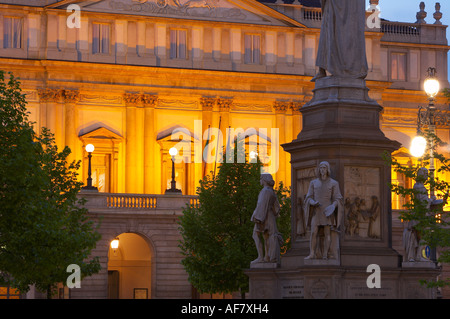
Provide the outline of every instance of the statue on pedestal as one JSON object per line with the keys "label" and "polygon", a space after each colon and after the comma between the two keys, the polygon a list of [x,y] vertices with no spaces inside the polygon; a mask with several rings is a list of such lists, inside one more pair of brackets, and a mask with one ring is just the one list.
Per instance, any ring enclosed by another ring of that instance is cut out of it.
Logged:
{"label": "statue on pedestal", "polygon": [[[258,254],[258,258],[251,262],[252,265],[265,262],[278,263],[280,258],[280,247],[283,241],[281,234],[278,231],[276,220],[280,212],[280,205],[276,194],[273,188],[275,183],[272,176],[269,174],[261,174],[261,178],[260,181],[263,188],[259,193],[257,205],[250,220],[255,223],[253,234],[253,238],[255,242]],[[260,237],[264,238],[264,247]]]}
{"label": "statue on pedestal", "polygon": [[[403,233],[403,247],[405,252],[404,257],[404,261],[407,262],[430,261],[422,256],[422,246],[420,243],[420,234],[415,227],[419,222],[415,220],[408,221]],[[443,199],[438,200],[434,197],[429,197],[428,192],[424,184],[428,177],[428,170],[423,167],[418,170],[416,181],[413,187],[413,189],[418,192],[415,194],[417,200],[423,201],[426,205],[427,212],[431,211],[431,207],[435,205],[439,205],[443,204]]]}
{"label": "statue on pedestal", "polygon": [[[332,245],[331,231],[339,232],[343,211],[343,199],[339,187],[339,183],[330,177],[331,171],[329,163],[324,161],[319,164],[317,178],[311,181],[308,192],[305,199],[305,221],[307,221],[307,225],[311,227],[310,246],[310,255],[304,259],[318,259],[318,246],[320,248],[322,259],[328,259],[330,255],[329,252]],[[322,245],[318,245],[319,231],[322,227],[324,234],[324,240]],[[331,254],[335,260],[338,258],[336,249],[332,249]]]}
{"label": "statue on pedestal", "polygon": [[364,79],[367,75],[368,69],[365,46],[365,27],[366,21],[364,0],[321,0],[322,8],[322,23],[316,64],[319,68],[319,71],[312,81],[327,76],[326,71],[337,77]]}

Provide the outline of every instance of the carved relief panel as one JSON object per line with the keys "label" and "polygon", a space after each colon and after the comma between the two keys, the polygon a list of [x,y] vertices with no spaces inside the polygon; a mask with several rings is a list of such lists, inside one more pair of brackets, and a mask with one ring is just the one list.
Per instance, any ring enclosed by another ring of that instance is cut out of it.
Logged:
{"label": "carved relief panel", "polygon": [[297,178],[296,176],[297,184],[297,198],[295,199],[297,202],[297,207],[294,217],[294,227],[293,232],[295,235],[295,237],[305,238],[309,238],[309,236],[306,236],[309,230],[306,226],[303,206],[305,198],[308,192],[310,182],[316,178],[316,167],[311,167],[297,170]]}
{"label": "carved relief panel", "polygon": [[345,182],[345,193],[344,197],[345,215],[345,235],[352,238],[368,238],[377,239],[381,238],[380,194],[380,168],[350,166],[346,166],[344,170]]}

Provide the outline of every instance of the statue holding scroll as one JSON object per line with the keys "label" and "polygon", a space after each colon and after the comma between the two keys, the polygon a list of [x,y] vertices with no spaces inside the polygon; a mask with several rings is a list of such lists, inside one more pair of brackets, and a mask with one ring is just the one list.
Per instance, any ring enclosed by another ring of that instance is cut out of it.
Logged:
{"label": "statue holding scroll", "polygon": [[[331,254],[335,260],[338,257],[336,249],[332,248],[330,253],[330,247],[332,246],[331,231],[339,232],[343,211],[343,199],[339,187],[339,183],[330,177],[331,173],[329,162],[320,162],[318,169],[318,178],[311,181],[305,201],[305,218],[307,225],[311,227],[310,250],[310,255],[304,259],[317,259],[319,255],[324,259],[328,259]],[[322,245],[318,245],[319,232],[323,228],[324,238]]]}

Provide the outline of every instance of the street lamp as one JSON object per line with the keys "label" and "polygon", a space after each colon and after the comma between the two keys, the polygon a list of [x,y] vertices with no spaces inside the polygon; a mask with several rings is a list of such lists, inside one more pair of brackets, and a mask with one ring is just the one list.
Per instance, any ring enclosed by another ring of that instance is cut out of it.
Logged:
{"label": "street lamp", "polygon": [[98,191],[98,188],[92,185],[92,179],[91,174],[92,176],[91,170],[91,166],[92,152],[93,152],[95,148],[93,144],[89,144],[87,145],[86,145],[85,149],[88,154],[88,172],[87,185],[82,188],[84,190],[91,190]]}
{"label": "street lamp", "polygon": [[181,190],[180,190],[176,188],[175,173],[175,157],[178,153],[178,151],[176,147],[172,147],[171,149],[170,147],[169,154],[171,155],[172,165],[172,173],[171,188],[166,190],[165,193],[166,194],[181,194]]}
{"label": "street lamp", "polygon": [[[410,150],[412,155],[416,157],[422,157],[425,152],[426,146],[426,140],[421,134],[421,128],[426,125],[429,131],[434,135],[436,134],[436,122],[435,115],[436,111],[435,102],[435,98],[440,89],[440,84],[436,76],[436,69],[430,67],[427,71],[427,76],[424,82],[424,89],[428,97],[428,104],[425,108],[419,107],[417,124],[418,126],[418,135],[413,139]],[[430,179],[434,181],[434,176],[435,168],[433,148],[434,148],[434,141],[432,138],[430,141]],[[432,186],[430,190],[430,195],[434,197],[434,190]]]}
{"label": "street lamp", "polygon": [[[421,128],[426,125],[433,136],[436,134],[436,123],[437,115],[439,118],[438,122],[448,123],[449,119],[444,117],[436,110],[435,103],[435,98],[440,89],[440,84],[436,76],[436,69],[430,67],[427,71],[427,76],[424,82],[424,90],[428,97],[428,104],[424,109],[421,105],[419,107],[417,123],[417,129],[418,135],[413,139],[410,150],[411,154],[416,157],[422,157],[425,152],[427,144],[426,139],[422,135]],[[429,172],[431,181],[434,181],[435,166],[434,151],[434,137],[430,139],[429,151],[430,153],[430,165]],[[436,262],[436,247],[432,247],[430,259],[434,262]],[[435,198],[435,194],[433,184],[430,182],[430,198]]]}

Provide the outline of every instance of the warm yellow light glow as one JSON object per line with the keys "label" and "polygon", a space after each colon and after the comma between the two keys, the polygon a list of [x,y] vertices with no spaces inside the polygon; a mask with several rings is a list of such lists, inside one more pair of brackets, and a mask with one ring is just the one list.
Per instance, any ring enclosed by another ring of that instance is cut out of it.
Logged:
{"label": "warm yellow light glow", "polygon": [[95,148],[93,144],[89,144],[85,146],[87,147],[85,148],[88,153],[92,153],[93,152]]}
{"label": "warm yellow light glow", "polygon": [[116,238],[115,239],[111,241],[111,248],[113,249],[117,249],[119,246],[119,240],[120,239]]}
{"label": "warm yellow light glow", "polygon": [[440,84],[438,80],[436,78],[430,77],[431,78],[427,78],[424,83],[424,89],[426,93],[429,97],[435,97],[439,92],[440,88]]}
{"label": "warm yellow light glow", "polygon": [[412,141],[411,145],[410,150],[411,155],[415,157],[422,157],[426,149],[427,143],[426,139],[424,137],[420,136],[416,136]]}
{"label": "warm yellow light glow", "polygon": [[176,156],[178,152],[177,148],[176,147],[172,147],[171,149],[170,147],[169,154],[172,156]]}
{"label": "warm yellow light glow", "polygon": [[251,151],[250,154],[250,158],[252,159],[256,159],[258,155],[259,154],[255,151]]}

